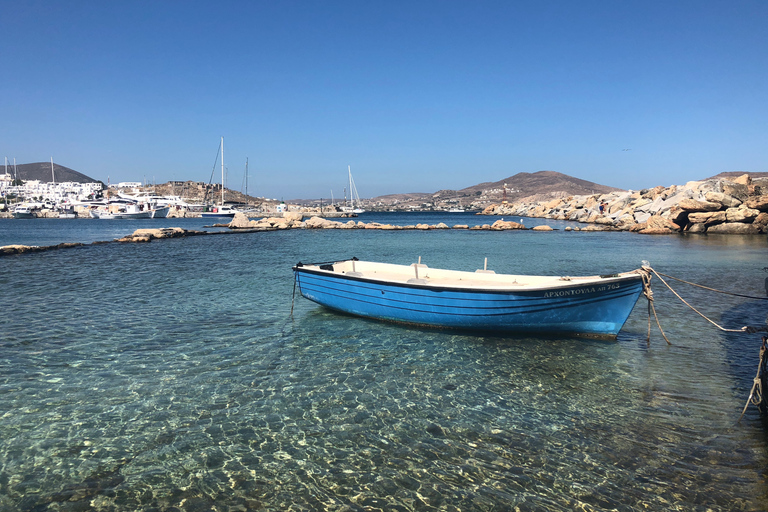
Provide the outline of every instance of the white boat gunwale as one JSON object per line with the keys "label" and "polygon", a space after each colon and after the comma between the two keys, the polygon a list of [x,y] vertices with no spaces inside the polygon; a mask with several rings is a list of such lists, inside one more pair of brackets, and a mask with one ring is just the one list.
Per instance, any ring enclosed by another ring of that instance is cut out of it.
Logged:
{"label": "white boat gunwale", "polygon": [[[545,276],[500,274],[453,270],[435,269],[422,264],[403,265],[369,262],[354,260],[356,264],[381,266],[383,270],[406,270],[418,265],[419,271],[418,278],[415,270],[409,276],[403,272],[375,275],[368,274],[354,270],[352,274],[346,269],[323,269],[320,265],[336,265],[354,261],[350,259],[331,262],[308,264],[299,263],[293,267],[293,271],[329,276],[334,278],[374,284],[441,291],[474,292],[482,292],[504,294],[514,293],[539,292],[550,290],[575,289],[605,284],[643,280],[641,274],[635,271],[604,275],[570,277],[566,276]],[[538,285],[527,282],[517,282],[517,279],[541,281]],[[429,276],[429,271],[438,273]]]}

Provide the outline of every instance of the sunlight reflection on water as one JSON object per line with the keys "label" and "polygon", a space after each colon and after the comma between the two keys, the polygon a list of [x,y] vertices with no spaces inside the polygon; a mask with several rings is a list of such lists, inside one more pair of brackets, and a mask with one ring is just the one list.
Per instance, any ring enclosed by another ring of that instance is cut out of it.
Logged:
{"label": "sunlight reflection on water", "polygon": [[[429,265],[463,269],[481,268],[485,256],[497,271],[575,274],[632,269],[644,258],[663,272],[742,293],[762,294],[765,238],[652,238],[623,233],[293,232],[168,240],[141,245],[103,245],[3,259],[0,276],[4,288],[0,369],[0,507],[5,510],[208,510],[214,508],[284,510],[534,510],[669,509],[750,510],[767,508],[763,471],[767,461],[764,431],[754,410],[738,426],[736,422],[753,377],[759,338],[716,332],[655,283],[657,308],[673,345],[668,346],[655,330],[648,347],[646,306],[641,300],[617,341],[487,337],[411,328],[338,315],[297,297],[291,319],[292,263],[350,256],[408,264],[422,255]],[[764,323],[765,307],[736,298],[719,298],[685,288],[685,295],[720,321]]]}

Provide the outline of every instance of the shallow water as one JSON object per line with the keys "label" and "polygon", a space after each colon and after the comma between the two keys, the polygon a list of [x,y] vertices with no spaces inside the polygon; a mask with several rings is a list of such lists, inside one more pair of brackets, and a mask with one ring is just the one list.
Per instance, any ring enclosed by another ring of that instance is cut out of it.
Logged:
{"label": "shallow water", "polygon": [[[498,272],[576,275],[630,270],[646,259],[659,271],[716,288],[764,297],[766,237],[646,237],[627,233],[297,230],[156,241],[149,244],[107,244],[3,258],[0,262],[0,328],[0,510],[580,510],[762,510],[768,508],[766,433],[754,409],[737,423],[755,373],[760,340],[758,335],[721,333],[685,307],[654,279],[656,309],[672,345],[668,347],[654,326],[650,345],[646,344],[647,308],[642,298],[616,341],[476,336],[386,324],[335,314],[297,296],[294,302],[291,264],[351,257],[410,264],[420,256],[427,265],[470,270],[487,265]],[[687,299],[725,326],[764,325],[768,305],[670,283]],[[86,240],[60,240],[65,235],[40,228],[34,237],[57,242],[107,240],[133,232],[134,226],[85,226],[92,221],[79,222]],[[11,219],[0,224],[0,239],[24,243],[27,229]],[[364,216],[358,220],[400,221],[401,216]]]}

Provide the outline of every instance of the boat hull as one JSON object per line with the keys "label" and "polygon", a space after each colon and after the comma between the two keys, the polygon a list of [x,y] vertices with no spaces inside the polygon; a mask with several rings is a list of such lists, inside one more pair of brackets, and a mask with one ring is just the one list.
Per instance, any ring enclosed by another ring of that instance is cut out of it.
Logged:
{"label": "boat hull", "polygon": [[296,284],[302,296],[326,307],[349,314],[375,319],[444,328],[501,333],[541,333],[585,335],[614,338],[628,318],[643,288],[641,276],[635,275],[550,289],[516,291],[506,290],[453,288],[426,284],[388,283],[377,280],[319,271],[296,266],[294,270]]}
{"label": "boat hull", "polygon": [[166,206],[167,207],[159,207],[152,210],[152,218],[165,218],[169,215],[170,211],[170,207]]}
{"label": "boat hull", "polygon": [[236,212],[224,212],[220,213],[214,212],[201,212],[201,217],[206,218],[232,218],[234,217]]}
{"label": "boat hull", "polygon": [[138,212],[110,212],[91,210],[91,217],[104,220],[133,219],[149,219],[153,217],[153,211],[149,210]]}

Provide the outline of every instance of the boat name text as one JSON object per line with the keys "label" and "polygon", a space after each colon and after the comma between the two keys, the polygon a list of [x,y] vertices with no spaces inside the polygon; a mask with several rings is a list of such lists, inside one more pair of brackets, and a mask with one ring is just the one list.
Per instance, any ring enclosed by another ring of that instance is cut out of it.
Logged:
{"label": "boat name text", "polygon": [[615,284],[608,284],[598,287],[580,288],[574,289],[551,291],[544,294],[544,298],[557,297],[561,297],[603,292],[608,290],[619,289],[621,285]]}

